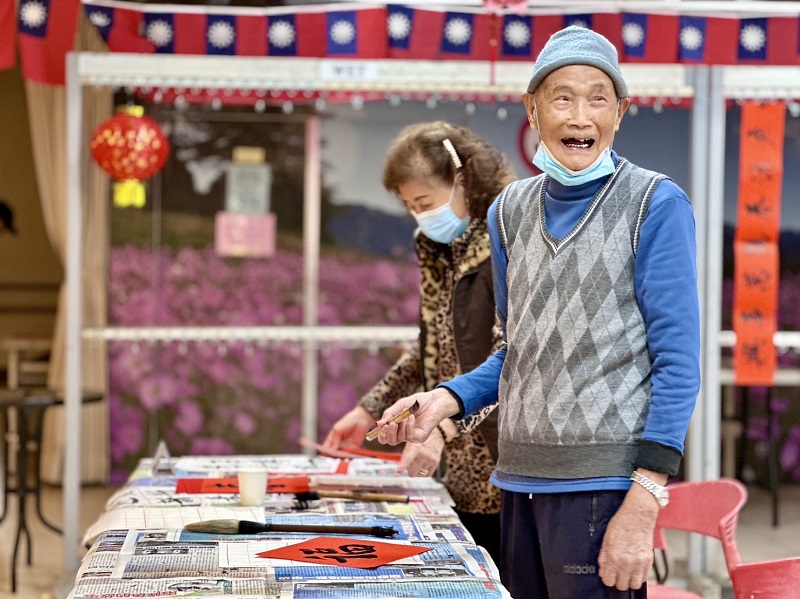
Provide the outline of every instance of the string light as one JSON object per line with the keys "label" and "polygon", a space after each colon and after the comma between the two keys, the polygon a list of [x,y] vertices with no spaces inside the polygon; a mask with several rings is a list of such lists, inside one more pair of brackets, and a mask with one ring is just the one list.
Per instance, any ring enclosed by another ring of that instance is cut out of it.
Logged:
{"label": "string light", "polygon": [[357,95],[352,97],[351,101],[351,105],[352,109],[357,110],[357,111],[363,109],[364,105],[364,97]]}

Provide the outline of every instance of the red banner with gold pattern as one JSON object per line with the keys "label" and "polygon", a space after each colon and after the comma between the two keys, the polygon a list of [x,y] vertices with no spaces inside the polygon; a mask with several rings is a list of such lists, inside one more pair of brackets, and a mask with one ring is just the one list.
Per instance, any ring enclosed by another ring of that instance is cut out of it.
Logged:
{"label": "red banner with gold pattern", "polygon": [[783,169],[783,152],[785,125],[785,107],[784,103],[766,104],[747,102],[741,107],[738,218],[734,247],[734,291],[733,326],[737,339],[734,351],[735,380],[737,385],[773,385],[777,359],[773,338],[777,325],[779,270],[778,243],[780,232],[781,192]]}

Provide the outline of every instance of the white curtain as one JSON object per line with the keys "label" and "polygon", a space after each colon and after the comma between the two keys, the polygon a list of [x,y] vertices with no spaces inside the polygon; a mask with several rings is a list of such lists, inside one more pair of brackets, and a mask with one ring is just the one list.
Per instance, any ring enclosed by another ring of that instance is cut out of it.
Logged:
{"label": "white curtain", "polygon": [[[25,82],[31,135],[38,187],[47,232],[56,253],[64,262],[66,243],[66,98],[64,87]],[[83,264],[83,326],[103,326],[106,322],[106,302],[108,243],[108,177],[92,165],[87,151],[83,163]],[[108,477],[109,463],[109,433],[107,400],[82,406],[81,476],[84,483],[105,483]],[[42,481],[54,484],[61,483],[63,470],[64,421],[63,408],[56,407],[47,411],[42,448]],[[83,341],[83,381],[84,389],[106,393],[107,388],[107,357],[104,343]],[[65,364],[65,288],[62,283],[55,327],[48,379],[48,384],[55,389],[63,388]],[[112,113],[111,91],[86,89],[83,98],[85,124],[83,137],[86,141],[96,126]],[[76,39],[76,49],[91,51],[105,51],[105,46],[94,28],[82,14]]]}

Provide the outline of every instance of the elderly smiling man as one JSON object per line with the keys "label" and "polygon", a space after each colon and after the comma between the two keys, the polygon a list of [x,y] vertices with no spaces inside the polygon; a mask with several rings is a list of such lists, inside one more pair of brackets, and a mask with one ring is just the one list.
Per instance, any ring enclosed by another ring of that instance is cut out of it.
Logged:
{"label": "elderly smiling man", "polygon": [[[694,219],[687,195],[666,176],[636,166],[610,149],[630,101],[615,49],[605,38],[587,29],[569,27],[553,35],[537,58],[524,100],[530,126],[539,131],[541,142],[534,162],[545,174],[510,184],[489,208],[496,308],[505,327],[505,346],[477,369],[429,391],[400,400],[383,414],[379,438],[383,443],[422,442],[444,417],[462,418],[499,399],[499,460],[491,481],[502,489],[502,579],[514,597],[581,599],[646,596],[646,582],[652,562],[652,536],[658,510],[668,502],[667,477],[678,472],[687,429],[699,387],[699,314],[696,280]],[[419,400],[420,409],[405,421],[386,425],[388,419]]]}

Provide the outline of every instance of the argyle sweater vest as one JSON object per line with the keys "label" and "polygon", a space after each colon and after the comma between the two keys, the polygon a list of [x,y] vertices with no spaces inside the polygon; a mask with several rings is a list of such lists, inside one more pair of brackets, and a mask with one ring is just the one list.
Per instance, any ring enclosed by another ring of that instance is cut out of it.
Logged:
{"label": "argyle sweater vest", "polygon": [[499,472],[532,477],[570,479],[629,475],[633,471],[636,447],[642,435],[649,407],[651,362],[648,352],[644,321],[638,307],[634,287],[634,266],[640,228],[654,189],[664,176],[638,167],[622,159],[614,173],[589,204],[577,225],[565,238],[557,239],[548,233],[545,218],[545,175],[512,183],[502,194],[498,208],[498,227],[508,258],[507,284],[508,288],[507,349],[499,387]]}

